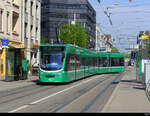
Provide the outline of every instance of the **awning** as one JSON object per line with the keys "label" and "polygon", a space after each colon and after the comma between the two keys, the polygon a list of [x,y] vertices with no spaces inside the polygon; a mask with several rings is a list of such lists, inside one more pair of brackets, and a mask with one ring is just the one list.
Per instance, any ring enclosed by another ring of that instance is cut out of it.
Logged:
{"label": "awning", "polygon": [[13,48],[25,48],[24,44],[15,42],[9,41],[9,45],[7,45]]}
{"label": "awning", "polygon": [[32,49],[37,48],[40,46],[36,44],[32,44],[31,43],[30,48],[34,48]]}

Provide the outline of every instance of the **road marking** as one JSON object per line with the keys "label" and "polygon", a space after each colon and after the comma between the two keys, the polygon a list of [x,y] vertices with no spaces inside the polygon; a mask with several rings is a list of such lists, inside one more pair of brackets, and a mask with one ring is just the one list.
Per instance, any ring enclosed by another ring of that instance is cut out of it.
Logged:
{"label": "road marking", "polygon": [[25,108],[29,107],[29,105],[25,105],[23,106],[22,106],[16,109],[9,112],[9,113],[13,113]]}
{"label": "road marking", "polygon": [[[22,106],[9,112],[9,113],[13,113],[26,108],[30,106],[31,105],[35,104],[36,104],[50,98],[59,94],[67,91],[71,89],[81,85],[87,83],[92,80],[94,80],[98,78],[100,78],[100,76],[96,77],[91,79],[89,79],[78,84],[71,87],[58,92],[48,96],[40,99],[31,103],[30,104],[30,105],[25,105]],[[104,76],[102,75],[101,75],[102,77]]]}

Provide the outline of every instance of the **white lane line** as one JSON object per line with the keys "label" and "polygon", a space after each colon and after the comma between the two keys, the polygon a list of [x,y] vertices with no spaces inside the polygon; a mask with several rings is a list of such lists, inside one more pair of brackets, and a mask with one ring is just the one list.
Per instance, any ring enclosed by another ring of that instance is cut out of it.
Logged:
{"label": "white lane line", "polygon": [[29,105],[25,105],[23,106],[22,106],[16,109],[9,112],[9,113],[13,113],[23,109],[29,107]]}
{"label": "white lane line", "polygon": [[[71,87],[58,92],[48,96],[40,99],[29,104],[31,104],[31,105],[36,104],[40,102],[50,98],[59,94],[67,91],[71,89],[81,85],[87,83],[92,80],[94,80],[101,77],[98,77],[100,76],[93,78],[86,81],[84,81],[78,84]],[[30,106],[30,105],[24,105],[20,107],[9,112],[9,113],[13,113],[26,108]],[[101,75],[102,77],[104,76],[102,75]]]}

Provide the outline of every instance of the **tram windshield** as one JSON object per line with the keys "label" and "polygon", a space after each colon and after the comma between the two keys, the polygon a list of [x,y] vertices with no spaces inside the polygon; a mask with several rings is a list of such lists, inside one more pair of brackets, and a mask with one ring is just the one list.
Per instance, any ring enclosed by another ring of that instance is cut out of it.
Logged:
{"label": "tram windshield", "polygon": [[64,54],[63,50],[59,50],[58,49],[56,50],[47,48],[49,49],[47,49],[43,48],[45,49],[41,49],[41,60],[39,61],[41,61],[40,65],[41,69],[49,71],[56,71],[62,69],[63,65],[63,61],[64,57],[63,52]]}

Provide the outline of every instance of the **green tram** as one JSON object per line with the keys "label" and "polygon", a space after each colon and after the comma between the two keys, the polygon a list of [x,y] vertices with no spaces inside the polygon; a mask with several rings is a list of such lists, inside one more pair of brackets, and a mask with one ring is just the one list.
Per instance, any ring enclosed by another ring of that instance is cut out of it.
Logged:
{"label": "green tram", "polygon": [[124,70],[124,55],[120,53],[108,53],[91,51],[87,49],[75,46],[68,44],[61,44],[63,45],[58,44],[54,45],[46,44],[41,44],[40,47],[40,59],[39,74],[39,78],[40,82],[44,82],[61,83],[71,82],[91,75],[98,74],[116,72],[123,72]]}

